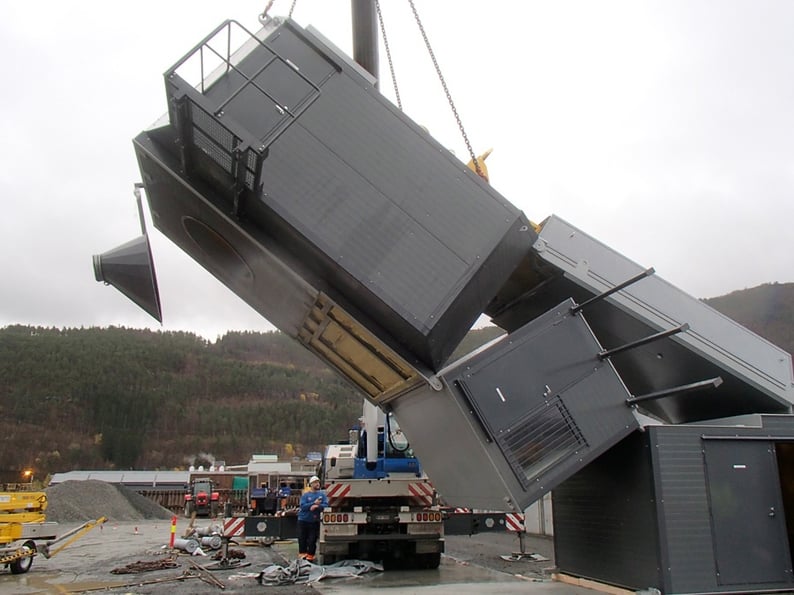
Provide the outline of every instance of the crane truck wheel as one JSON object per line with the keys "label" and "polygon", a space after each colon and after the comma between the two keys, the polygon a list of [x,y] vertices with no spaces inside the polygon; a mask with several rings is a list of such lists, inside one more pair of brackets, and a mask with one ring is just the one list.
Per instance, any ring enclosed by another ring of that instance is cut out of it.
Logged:
{"label": "crane truck wheel", "polygon": [[418,562],[413,559],[410,560],[402,556],[395,556],[387,556],[383,558],[382,563],[384,570],[388,571],[397,570],[407,570],[417,568],[415,569],[421,568]]}
{"label": "crane truck wheel", "polygon": [[436,569],[439,567],[441,559],[441,553],[427,553],[423,554],[417,554],[417,564],[418,568],[423,569]]}
{"label": "crane truck wheel", "polygon": [[[12,574],[23,574],[27,572],[32,565],[33,560],[33,556],[26,556],[14,561],[9,564],[10,570]],[[36,547],[34,541],[26,541],[20,549],[28,551],[35,551]]]}

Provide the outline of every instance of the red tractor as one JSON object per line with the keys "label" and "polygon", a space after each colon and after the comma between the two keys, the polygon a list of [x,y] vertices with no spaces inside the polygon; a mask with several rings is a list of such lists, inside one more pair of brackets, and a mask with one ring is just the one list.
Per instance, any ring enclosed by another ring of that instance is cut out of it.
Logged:
{"label": "red tractor", "polygon": [[211,479],[207,478],[193,479],[189,492],[185,496],[185,516],[190,517],[195,513],[196,516],[208,516],[213,517],[217,516],[219,509],[219,493],[214,490],[214,485]]}

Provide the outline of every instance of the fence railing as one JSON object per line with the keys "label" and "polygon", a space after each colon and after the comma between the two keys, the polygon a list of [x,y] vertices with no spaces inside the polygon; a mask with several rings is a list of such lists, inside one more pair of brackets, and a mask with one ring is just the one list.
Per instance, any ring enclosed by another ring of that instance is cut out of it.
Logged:
{"label": "fence railing", "polygon": [[[174,513],[184,514],[185,504],[185,490],[160,490],[138,489],[137,492],[142,495]],[[219,494],[219,513],[222,513],[226,504],[230,502],[232,509],[232,513],[246,513],[249,506],[247,490],[216,489]]]}

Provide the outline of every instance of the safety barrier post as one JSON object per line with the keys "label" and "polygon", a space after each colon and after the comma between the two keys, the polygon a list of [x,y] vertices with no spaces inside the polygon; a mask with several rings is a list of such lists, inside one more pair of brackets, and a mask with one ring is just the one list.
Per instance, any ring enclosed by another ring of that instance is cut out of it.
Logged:
{"label": "safety barrier post", "polygon": [[170,539],[169,544],[169,548],[173,549],[175,540],[176,528],[177,517],[172,515],[171,524]]}

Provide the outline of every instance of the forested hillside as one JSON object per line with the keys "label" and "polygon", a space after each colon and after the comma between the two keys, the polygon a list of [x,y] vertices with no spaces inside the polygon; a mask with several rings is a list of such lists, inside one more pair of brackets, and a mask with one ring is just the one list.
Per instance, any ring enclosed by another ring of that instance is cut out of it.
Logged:
{"label": "forested hillside", "polygon": [[[266,333],[230,332],[213,343],[192,334],[116,328],[64,329],[11,326],[0,329],[0,411],[4,424],[0,437],[0,481],[18,481],[20,470],[32,466],[38,475],[77,468],[172,469],[215,458],[231,463],[246,462],[252,453],[277,453],[283,456],[300,456],[343,438],[360,414],[362,397],[295,341],[278,332]],[[790,352],[794,351],[794,283],[775,284],[735,292],[705,302]],[[501,330],[491,326],[469,334],[455,354],[464,354],[498,335]]]}
{"label": "forested hillside", "polygon": [[13,326],[0,329],[0,412],[5,425],[0,437],[0,480],[14,481],[18,470],[32,465],[39,474],[78,468],[184,468],[196,459],[216,458],[240,464],[257,452],[300,455],[342,438],[360,414],[362,399],[295,341],[279,333],[229,333],[212,344],[192,334],[116,328],[102,329],[53,329]]}
{"label": "forested hillside", "polygon": [[756,333],[794,355],[794,283],[773,283],[733,292],[724,296],[704,300],[712,307],[739,322]]}

